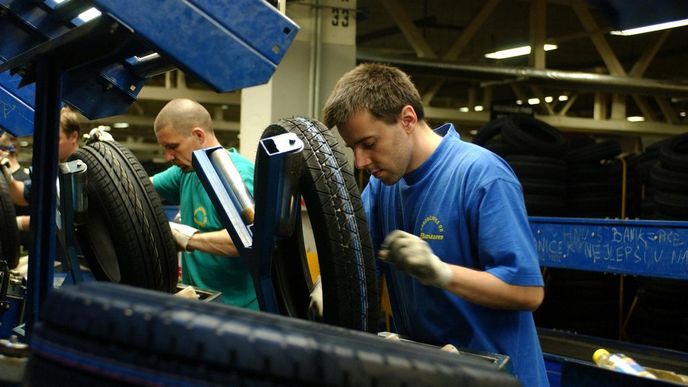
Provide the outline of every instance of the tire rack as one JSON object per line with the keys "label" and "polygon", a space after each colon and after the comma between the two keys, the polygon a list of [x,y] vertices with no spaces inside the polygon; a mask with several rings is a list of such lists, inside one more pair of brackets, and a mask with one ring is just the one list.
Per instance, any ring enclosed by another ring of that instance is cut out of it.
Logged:
{"label": "tire rack", "polygon": [[[30,335],[44,299],[53,285],[53,262],[56,252],[56,208],[57,150],[60,107],[65,100],[91,119],[117,114],[134,102],[146,78],[174,66],[197,76],[220,93],[267,82],[300,28],[267,3],[248,0],[233,1],[225,7],[215,1],[201,0],[193,7],[182,1],[158,1],[156,6],[141,8],[137,0],[75,0],[59,4],[52,1],[11,1],[1,0],[3,38],[0,42],[0,74],[9,70],[11,76],[0,79],[0,97],[4,114],[0,126],[15,135],[34,134],[32,206],[31,211],[34,238],[29,261],[29,279],[27,299],[26,334]],[[94,6],[103,14],[89,22],[84,22],[77,16]],[[36,92],[33,100],[20,87],[34,83]],[[192,23],[199,28],[169,29],[168,25],[184,25]],[[140,59],[154,52],[164,60],[156,57],[145,63]],[[246,14],[254,15],[255,23],[243,23]],[[232,56],[232,61],[221,60]]]}

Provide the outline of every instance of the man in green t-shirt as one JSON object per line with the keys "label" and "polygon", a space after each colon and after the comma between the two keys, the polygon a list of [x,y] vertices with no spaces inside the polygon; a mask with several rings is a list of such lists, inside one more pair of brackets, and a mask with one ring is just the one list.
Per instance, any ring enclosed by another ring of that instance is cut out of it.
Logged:
{"label": "man in green t-shirt", "polygon": [[[196,150],[220,145],[213,131],[212,120],[207,110],[197,102],[187,99],[174,99],[163,107],[156,118],[154,128],[158,143],[164,148],[164,158],[174,165],[166,170],[153,176],[151,180],[156,191],[169,202],[180,205],[181,221],[182,225],[171,223],[172,231],[178,246],[182,251],[182,282],[199,288],[222,291],[223,303],[258,310],[258,305],[252,279],[244,260],[238,256],[238,252],[221,222],[210,199],[192,166],[192,152]],[[233,149],[228,150],[231,159],[237,168],[249,191],[253,192],[253,164]]]}

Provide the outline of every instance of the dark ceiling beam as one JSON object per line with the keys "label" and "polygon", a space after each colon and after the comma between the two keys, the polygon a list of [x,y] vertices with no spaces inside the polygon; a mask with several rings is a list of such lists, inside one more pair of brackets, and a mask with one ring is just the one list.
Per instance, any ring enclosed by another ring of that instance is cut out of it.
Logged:
{"label": "dark ceiling beam", "polygon": [[388,63],[401,68],[410,73],[438,78],[461,79],[476,82],[487,81],[512,82],[558,88],[656,96],[681,97],[688,96],[688,83],[681,83],[674,80],[670,82],[666,81],[642,78],[631,78],[623,76],[545,69],[538,69],[526,67],[496,67],[481,65],[463,65],[436,60],[420,59],[412,59],[380,55],[375,53],[359,49],[357,53],[357,61],[362,62],[373,62]]}

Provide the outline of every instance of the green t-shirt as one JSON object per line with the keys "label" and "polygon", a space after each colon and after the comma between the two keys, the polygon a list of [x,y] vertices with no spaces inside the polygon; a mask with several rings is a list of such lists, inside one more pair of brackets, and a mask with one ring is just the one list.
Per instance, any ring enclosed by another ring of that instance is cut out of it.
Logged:
{"label": "green t-shirt", "polygon": [[[182,259],[182,282],[199,288],[213,290],[222,292],[223,303],[258,310],[258,304],[252,278],[243,259],[238,257],[217,256],[198,251],[183,252]],[[197,228],[200,232],[217,231],[225,228],[218,215],[196,172],[183,172],[178,166],[173,166],[162,172],[153,176],[153,185],[157,192],[170,203],[180,205],[181,223]],[[250,161],[242,156],[232,148],[227,151],[250,192],[253,193],[253,184],[254,166]]]}

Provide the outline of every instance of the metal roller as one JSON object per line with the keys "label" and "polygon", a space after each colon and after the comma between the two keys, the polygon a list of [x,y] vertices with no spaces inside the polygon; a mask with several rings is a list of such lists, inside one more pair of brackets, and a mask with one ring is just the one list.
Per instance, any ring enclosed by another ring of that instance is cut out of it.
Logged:
{"label": "metal roller", "polygon": [[213,162],[213,165],[219,175],[223,176],[223,181],[226,185],[228,190],[232,192],[234,197],[238,202],[242,218],[246,224],[253,224],[255,211],[254,202],[252,197],[242,179],[236,167],[232,161],[228,153],[223,149],[219,149],[218,151],[214,151],[210,156]]}

